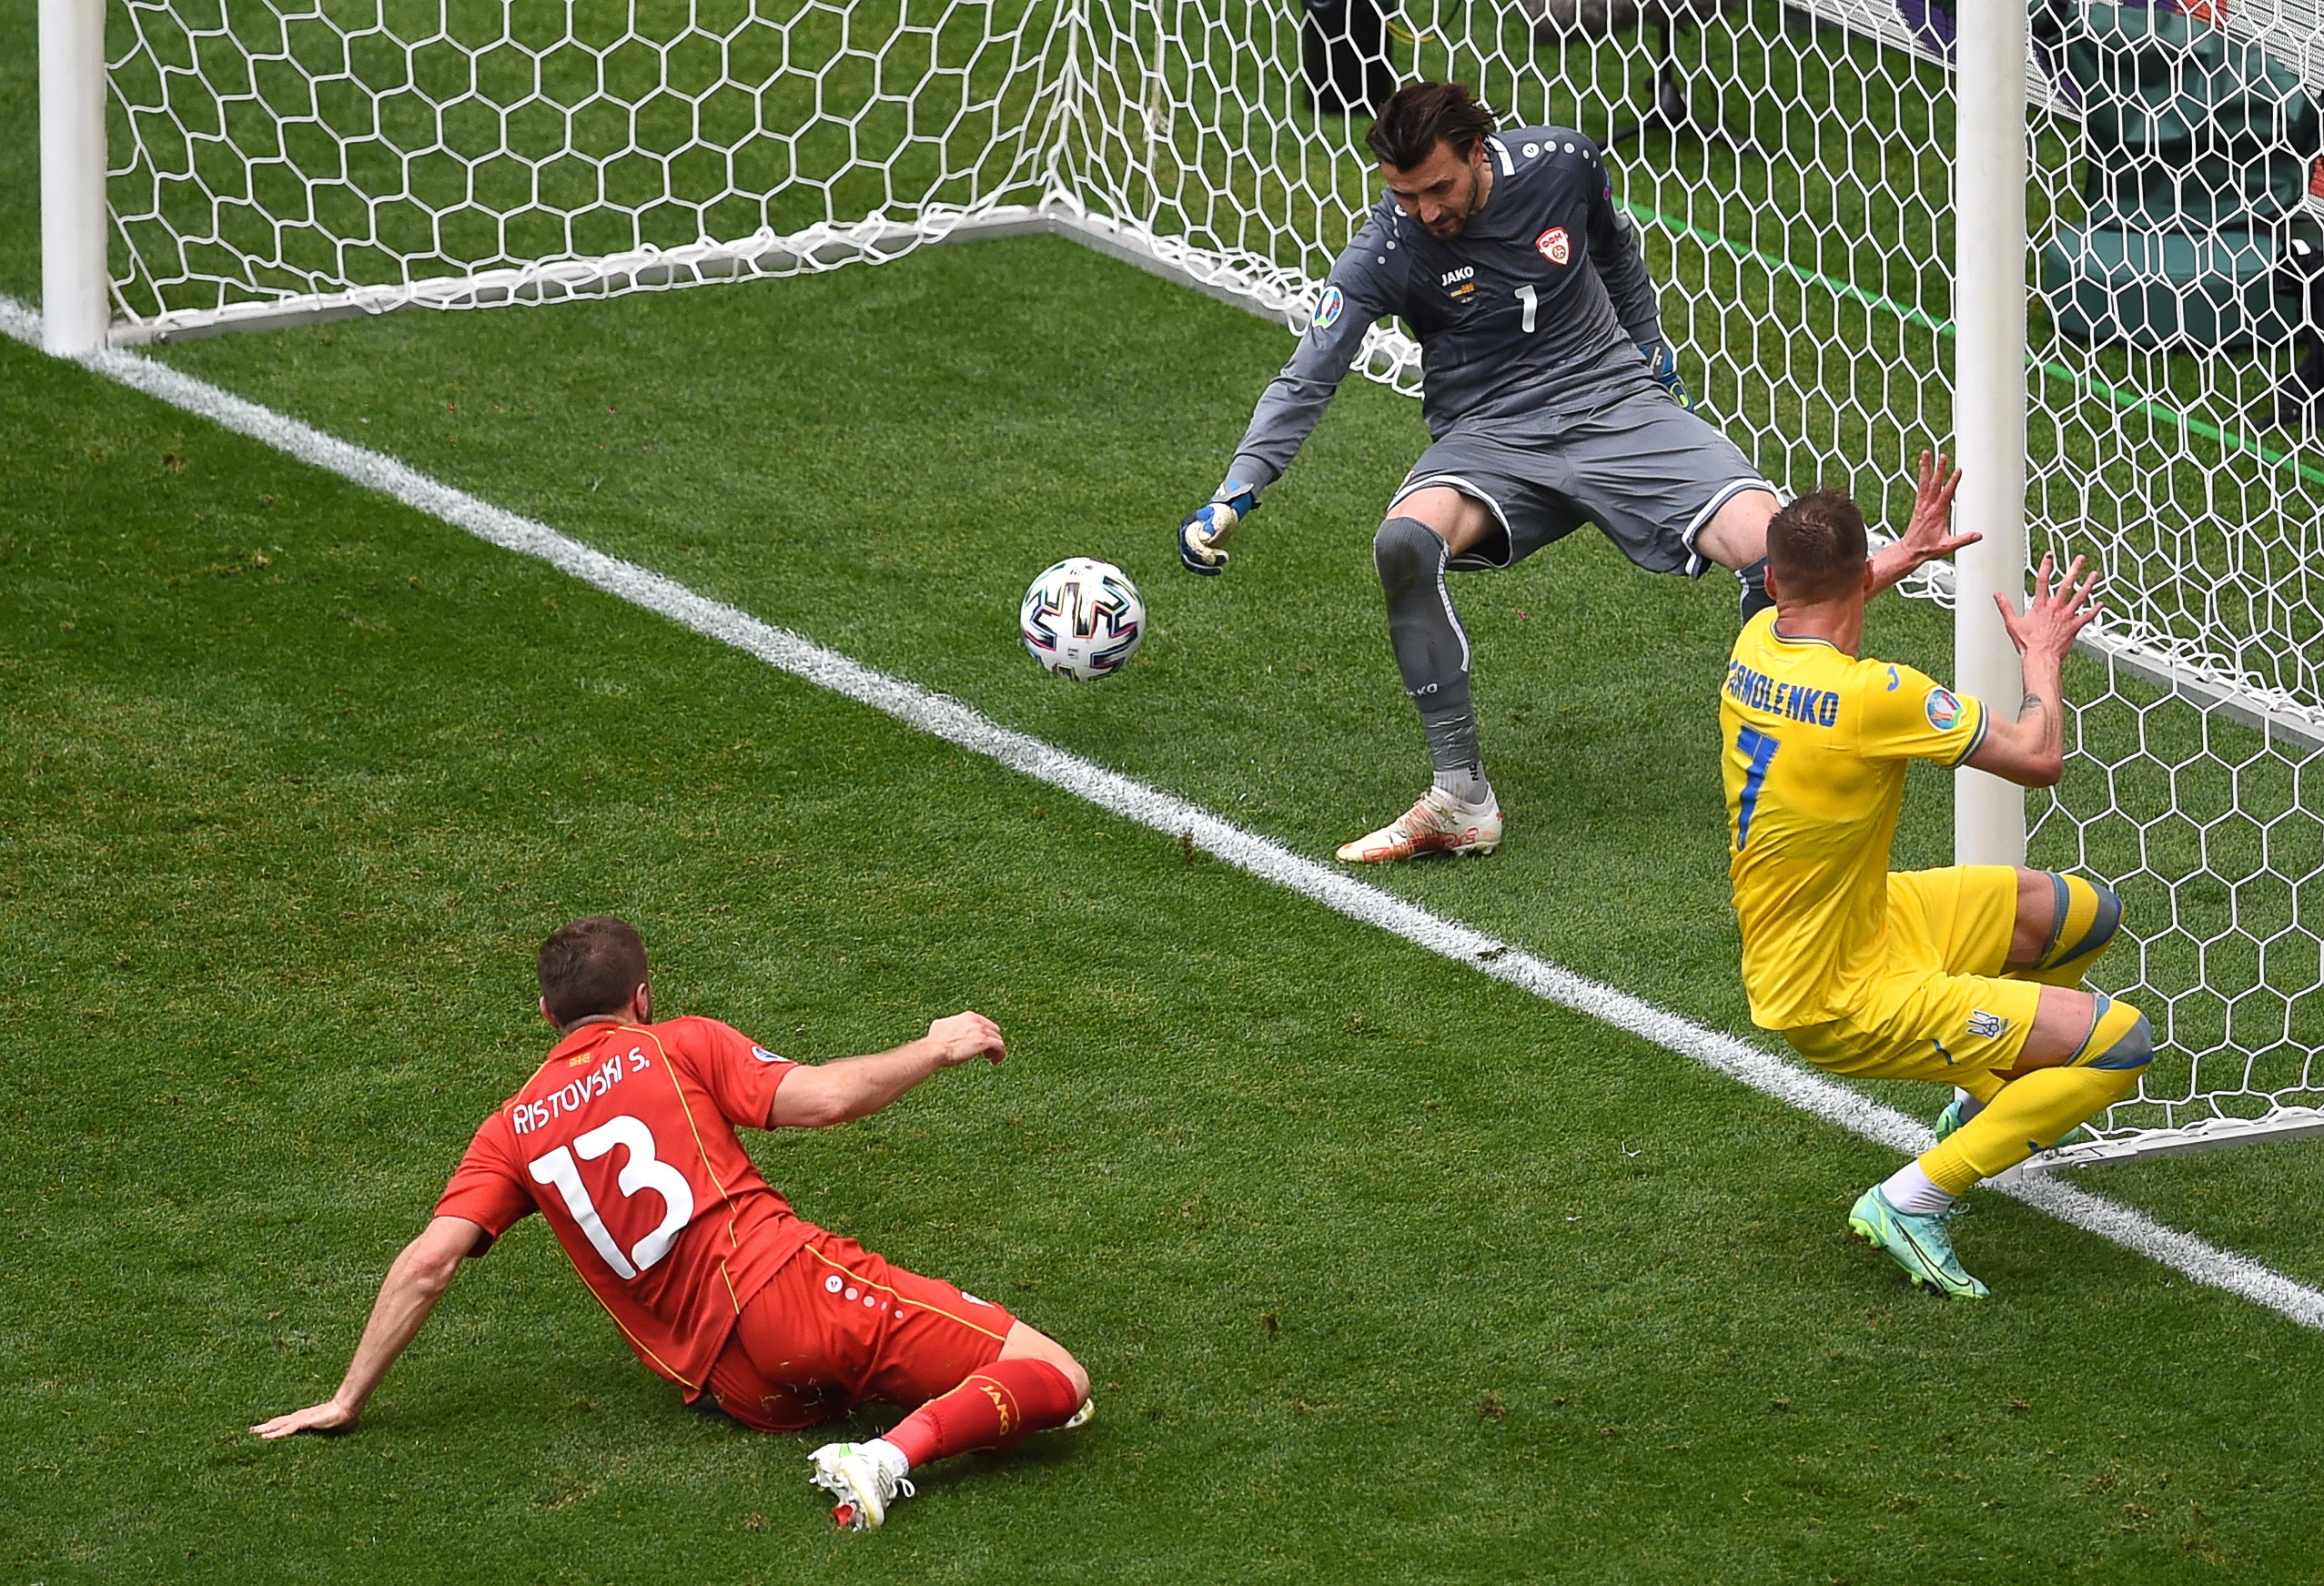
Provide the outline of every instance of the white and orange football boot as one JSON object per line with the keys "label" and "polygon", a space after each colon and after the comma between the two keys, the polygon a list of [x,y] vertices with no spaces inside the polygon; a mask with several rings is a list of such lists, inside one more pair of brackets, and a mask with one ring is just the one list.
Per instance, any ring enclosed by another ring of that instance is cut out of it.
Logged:
{"label": "white and orange football boot", "polygon": [[1502,836],[1504,817],[1495,803],[1468,805],[1440,789],[1431,788],[1404,814],[1387,826],[1339,847],[1335,857],[1347,863],[1377,864],[1402,861],[1439,853],[1458,855],[1485,855],[1495,852]]}

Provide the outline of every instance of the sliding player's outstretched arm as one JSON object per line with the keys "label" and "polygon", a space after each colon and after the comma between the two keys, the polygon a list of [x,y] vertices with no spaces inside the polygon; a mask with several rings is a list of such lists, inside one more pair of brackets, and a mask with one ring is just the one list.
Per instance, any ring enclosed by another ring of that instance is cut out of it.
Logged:
{"label": "sliding player's outstretched arm", "polygon": [[2034,581],[2033,594],[2023,615],[2015,612],[2005,594],[1995,595],[2005,624],[2021,656],[2025,693],[2017,719],[2009,722],[1993,714],[1983,740],[1966,763],[2023,786],[2054,786],[2062,776],[2065,715],[2061,668],[2076,637],[2098,613],[2093,595],[2097,575],[2084,576],[2085,561],[2079,557],[2054,583],[2055,559],[2046,555]]}
{"label": "sliding player's outstretched arm", "polygon": [[1389,252],[1380,220],[1372,217],[1337,263],[1315,306],[1309,327],[1289,361],[1261,394],[1226,479],[1209,500],[1182,520],[1177,537],[1181,563],[1191,572],[1210,576],[1223,571],[1229,557],[1224,546],[1241,520],[1257,509],[1260,492],[1284,473],[1321,418],[1361,349],[1366,335],[1375,321],[1394,310]]}
{"label": "sliding player's outstretched arm", "polygon": [[983,1056],[997,1066],[1005,1057],[1005,1046],[997,1025],[981,1014],[968,1011],[933,1022],[925,1036],[883,1053],[814,1065],[803,1065],[789,1073],[777,1091],[769,1119],[769,1127],[826,1127],[878,1112],[936,1072]]}
{"label": "sliding player's outstretched arm", "polygon": [[249,1429],[261,1438],[274,1440],[302,1432],[344,1430],[353,1426],[387,1372],[420,1331],[435,1306],[485,1230],[476,1223],[460,1217],[438,1217],[400,1253],[388,1273],[343,1381],[332,1398],[307,1409],[279,1416]]}

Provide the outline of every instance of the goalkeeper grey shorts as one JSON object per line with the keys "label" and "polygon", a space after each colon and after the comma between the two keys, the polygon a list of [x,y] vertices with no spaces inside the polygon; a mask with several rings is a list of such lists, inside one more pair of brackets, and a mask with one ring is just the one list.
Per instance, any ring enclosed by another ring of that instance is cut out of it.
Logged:
{"label": "goalkeeper grey shorts", "polygon": [[1447,564],[1453,570],[1504,570],[1587,523],[1594,523],[1633,563],[1646,571],[1699,576],[1708,563],[1695,550],[1695,537],[1728,500],[1746,490],[1775,491],[1739,449],[1711,423],[1680,407],[1658,389],[1636,394],[1584,417],[1457,426],[1425,451],[1396,494],[1396,503],[1423,488],[1449,487],[1486,505],[1497,522],[1496,531]]}

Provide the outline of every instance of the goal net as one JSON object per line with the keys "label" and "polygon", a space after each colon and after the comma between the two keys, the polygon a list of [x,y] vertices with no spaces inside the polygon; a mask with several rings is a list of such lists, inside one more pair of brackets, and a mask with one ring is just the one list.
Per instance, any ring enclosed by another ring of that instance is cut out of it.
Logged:
{"label": "goal net", "polygon": [[1054,185],[1070,27],[1056,0],[113,0],[108,39],[116,344],[288,318],[522,302],[874,261],[945,237],[968,211],[1038,198]]}
{"label": "goal net", "polygon": [[[1611,142],[1617,195],[1639,229],[1687,379],[1711,416],[1782,486],[1842,483],[1890,524],[1905,515],[1905,460],[1953,434],[1953,24],[1937,0],[1657,0],[1642,18],[1629,0],[1406,0],[1374,25],[1364,0],[114,0],[109,30],[113,338],[119,343],[409,305],[457,308],[831,268],[957,237],[1058,230],[1301,328],[1319,282],[1377,190],[1361,129],[1331,104],[1417,75],[1467,80],[1513,125],[1556,123]],[[2324,1127],[2324,450],[2278,410],[2298,386],[2304,244],[2324,251],[2314,94],[2324,87],[2319,0],[2186,0],[2191,13],[2036,0],[2029,82],[2029,515],[2034,551],[2087,556],[2106,572],[2109,613],[2076,663],[2066,779],[2034,803],[2030,862],[2103,877],[2127,899],[2128,929],[2097,978],[2153,1015],[2163,1055],[2080,1157],[2130,1155]],[[1372,333],[1366,372],[1416,391],[1417,348],[1393,326]],[[1910,592],[1949,601],[1941,573]]]}

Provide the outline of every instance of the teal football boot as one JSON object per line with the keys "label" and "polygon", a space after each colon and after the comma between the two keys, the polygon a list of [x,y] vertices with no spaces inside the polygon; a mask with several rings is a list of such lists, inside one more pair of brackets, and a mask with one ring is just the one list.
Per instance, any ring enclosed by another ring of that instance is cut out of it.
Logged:
{"label": "teal football boot", "polygon": [[1899,1211],[1876,1185],[1860,1197],[1848,1217],[1852,1231],[1893,1258],[1916,1288],[1952,1298],[1972,1299],[1986,1298],[1988,1288],[1964,1269],[1955,1254],[1944,1216],[1920,1216]]}

